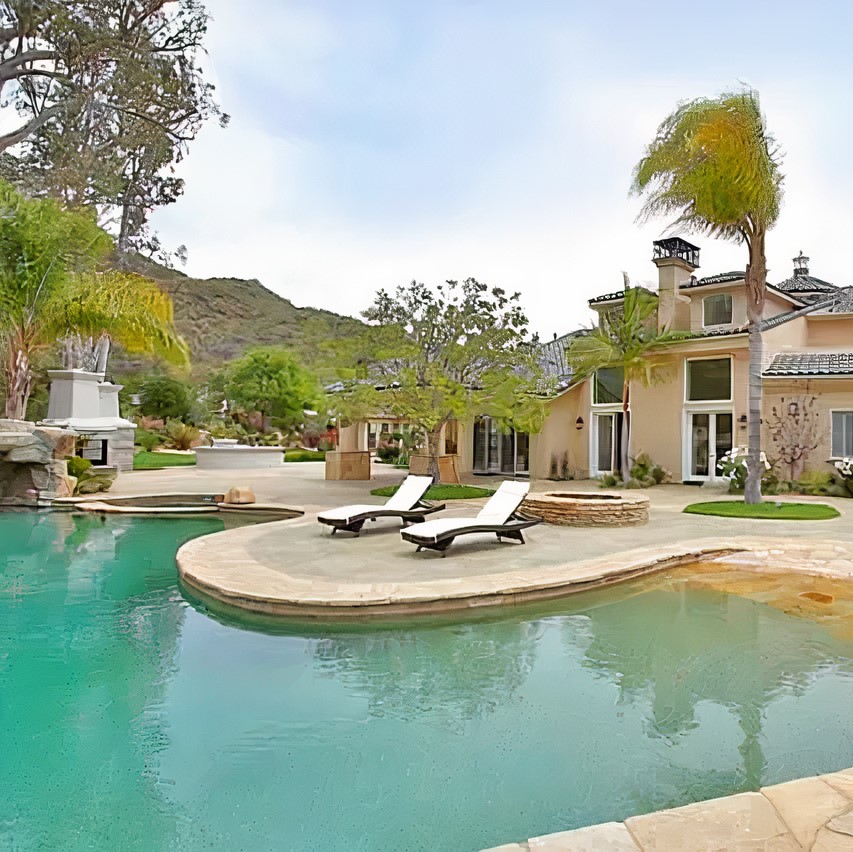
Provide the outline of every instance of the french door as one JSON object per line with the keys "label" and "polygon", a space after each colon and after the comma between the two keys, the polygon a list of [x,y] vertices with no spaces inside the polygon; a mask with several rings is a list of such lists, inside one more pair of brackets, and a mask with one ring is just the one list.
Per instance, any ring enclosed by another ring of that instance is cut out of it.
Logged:
{"label": "french door", "polygon": [[529,437],[526,433],[502,430],[497,422],[488,416],[476,419],[474,426],[474,463],[473,472],[478,473],[524,475],[529,472]]}
{"label": "french door", "polygon": [[609,473],[618,473],[620,469],[620,453],[623,422],[623,412],[599,413],[594,415],[593,451],[595,462],[594,476]]}
{"label": "french door", "polygon": [[706,481],[719,476],[718,463],[723,456],[733,448],[733,414],[729,412],[692,412],[688,414],[687,474],[691,481]]}

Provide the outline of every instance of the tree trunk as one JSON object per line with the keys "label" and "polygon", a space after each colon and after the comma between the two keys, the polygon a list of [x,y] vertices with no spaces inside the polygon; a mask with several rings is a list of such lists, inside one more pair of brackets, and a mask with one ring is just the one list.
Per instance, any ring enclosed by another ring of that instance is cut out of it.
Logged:
{"label": "tree trunk", "polygon": [[747,473],[744,497],[746,504],[757,504],[762,501],[761,484],[762,474],[761,451],[761,416],[763,349],[763,340],[761,326],[766,288],[765,234],[763,228],[758,228],[750,241],[749,248],[750,259],[746,271],[746,285],[748,304],[749,332],[748,434]]}
{"label": "tree trunk", "polygon": [[630,479],[630,449],[631,427],[630,398],[630,386],[629,382],[625,382],[623,386],[623,420],[620,438],[620,457],[621,477],[624,483]]}
{"label": "tree trunk", "polygon": [[7,352],[5,418],[15,420],[25,420],[26,412],[32,384],[32,377],[29,360],[25,351],[17,346],[10,346]]}
{"label": "tree trunk", "polygon": [[429,456],[429,460],[428,473],[436,484],[440,482],[439,453],[440,436],[446,421],[443,421],[427,433],[427,452]]}

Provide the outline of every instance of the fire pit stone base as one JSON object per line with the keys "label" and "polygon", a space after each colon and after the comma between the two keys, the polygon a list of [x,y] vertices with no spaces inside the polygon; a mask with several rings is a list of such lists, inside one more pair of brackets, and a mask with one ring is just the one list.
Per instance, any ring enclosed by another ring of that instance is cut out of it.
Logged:
{"label": "fire pit stone base", "polygon": [[559,525],[588,527],[595,526],[614,526],[641,525],[649,522],[649,497],[639,494],[625,494],[614,492],[580,492],[556,491],[530,494],[525,500],[522,508],[529,513],[542,517],[546,522]]}

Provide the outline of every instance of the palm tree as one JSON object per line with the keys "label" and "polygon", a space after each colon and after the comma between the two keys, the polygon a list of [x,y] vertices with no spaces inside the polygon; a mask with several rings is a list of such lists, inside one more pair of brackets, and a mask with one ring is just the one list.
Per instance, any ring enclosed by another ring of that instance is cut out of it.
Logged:
{"label": "palm tree", "polygon": [[12,419],[24,419],[32,386],[32,360],[35,353],[72,334],[88,335],[99,340],[101,353],[112,336],[134,352],[155,352],[175,363],[187,362],[187,348],[174,329],[171,300],[154,283],[133,275],[101,270],[100,265],[113,246],[111,238],[86,214],[66,211],[53,199],[26,199],[10,186],[0,181],[0,345],[4,353],[5,415]]}
{"label": "palm tree", "polygon": [[632,382],[641,382],[645,387],[666,380],[670,377],[663,361],[655,356],[671,344],[685,338],[688,334],[665,329],[659,330],[657,324],[658,297],[644,289],[625,287],[623,305],[602,313],[598,326],[583,335],[572,339],[566,350],[567,360],[576,376],[593,376],[598,369],[618,368],[623,371],[622,407],[623,419],[620,447],[620,466],[623,480],[628,480],[630,467],[631,430],[630,390]]}
{"label": "palm tree", "polygon": [[709,99],[703,98],[683,103],[660,125],[655,138],[636,167],[632,192],[647,195],[640,217],[643,221],[657,215],[676,216],[673,226],[745,244],[749,253],[745,276],[747,294],[750,350],[748,472],[745,494],[746,503],[761,502],[760,427],[762,344],[761,324],[766,290],[765,236],[778,220],[782,194],[779,150],[772,136],[767,132],[757,91],[747,89]]}

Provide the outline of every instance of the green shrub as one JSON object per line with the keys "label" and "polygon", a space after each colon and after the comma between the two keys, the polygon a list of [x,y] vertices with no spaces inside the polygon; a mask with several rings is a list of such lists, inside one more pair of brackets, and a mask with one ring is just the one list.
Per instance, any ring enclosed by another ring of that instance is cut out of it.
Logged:
{"label": "green shrub", "polygon": [[671,478],[671,473],[660,465],[654,462],[648,453],[643,452],[633,459],[633,464],[630,471],[630,478],[638,480],[642,483],[642,487],[650,487],[664,482],[668,482]]}
{"label": "green shrub", "polygon": [[93,464],[90,460],[77,456],[67,458],[66,465],[68,475],[77,479],[73,491],[74,496],[104,492],[110,489],[116,478],[117,472],[112,469],[93,469]]}
{"label": "green shrub", "polygon": [[165,442],[166,438],[159,433],[144,429],[139,428],[136,430],[135,443],[143,448],[146,452],[151,452]]}
{"label": "green shrub", "polygon": [[299,448],[293,448],[285,450],[284,455],[285,462],[319,462],[325,460],[326,451],[316,451]]}
{"label": "green shrub", "polygon": [[827,495],[834,482],[834,478],[832,474],[828,472],[818,471],[810,471],[803,474],[800,478],[794,485],[794,490],[806,495]]}
{"label": "green shrub", "polygon": [[144,415],[161,419],[176,419],[184,421],[190,419],[197,405],[196,396],[193,388],[184,382],[164,374],[158,374],[146,378],[142,383],[140,389],[140,403],[139,410]]}
{"label": "green shrub", "polygon": [[200,437],[200,430],[194,426],[185,424],[178,420],[168,420],[165,427],[165,431],[168,441],[169,446],[178,450],[189,450]]}
{"label": "green shrub", "polygon": [[615,474],[602,474],[599,479],[601,487],[608,488],[619,487],[632,489],[647,488],[669,481],[671,477],[671,473],[660,465],[654,462],[647,453],[642,453],[634,458],[627,480],[621,480]]}
{"label": "green shrub", "polygon": [[381,446],[377,448],[376,454],[379,460],[388,463],[396,463],[399,457],[400,453],[399,449],[395,446]]}
{"label": "green shrub", "polygon": [[93,466],[92,460],[77,456],[73,456],[67,460],[67,469],[68,475],[78,478]]}

